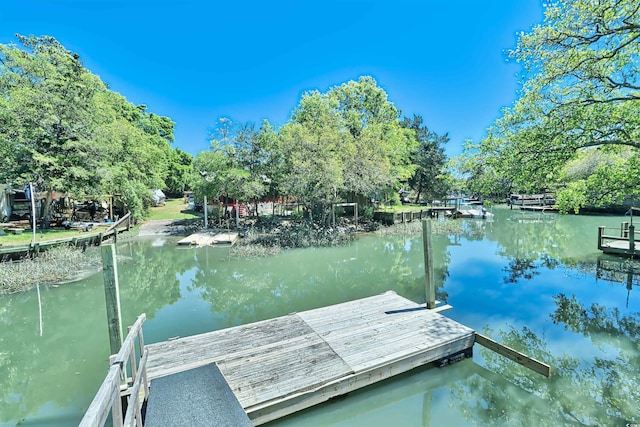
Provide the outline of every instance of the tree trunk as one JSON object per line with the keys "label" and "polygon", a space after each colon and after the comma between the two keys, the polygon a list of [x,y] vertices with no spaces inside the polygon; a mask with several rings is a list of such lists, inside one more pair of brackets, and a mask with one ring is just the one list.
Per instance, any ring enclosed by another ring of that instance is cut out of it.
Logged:
{"label": "tree trunk", "polygon": [[44,206],[41,210],[42,215],[42,219],[41,228],[44,229],[49,229],[50,222],[51,216],[51,202],[53,190],[49,189],[46,193],[46,198]]}
{"label": "tree trunk", "polygon": [[422,186],[419,186],[418,190],[415,200],[415,202],[413,203],[418,204],[422,190]]}

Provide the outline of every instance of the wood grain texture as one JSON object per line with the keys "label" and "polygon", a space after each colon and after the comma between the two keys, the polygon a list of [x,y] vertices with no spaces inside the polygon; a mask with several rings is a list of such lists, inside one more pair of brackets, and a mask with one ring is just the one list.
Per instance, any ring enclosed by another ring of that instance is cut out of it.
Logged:
{"label": "wood grain texture", "polygon": [[255,424],[266,422],[343,394],[472,347],[474,342],[474,331],[437,313],[424,309],[388,314],[389,311],[420,307],[419,305],[392,292],[376,296],[194,336],[147,345],[149,350],[148,375],[152,379],[215,362],[232,390]]}

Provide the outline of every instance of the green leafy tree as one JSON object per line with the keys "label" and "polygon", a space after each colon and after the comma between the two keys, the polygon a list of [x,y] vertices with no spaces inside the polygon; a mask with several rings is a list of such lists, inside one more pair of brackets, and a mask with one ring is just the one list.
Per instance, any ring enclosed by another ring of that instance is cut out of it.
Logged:
{"label": "green leafy tree", "polygon": [[[142,218],[149,201],[149,188],[166,188],[165,180],[169,178],[169,165],[176,156],[172,150],[174,124],[169,118],[148,113],[145,105],[135,107],[122,96],[109,90],[101,80],[83,67],[78,55],[68,51],[52,37],[17,36],[23,48],[13,45],[0,45],[0,154],[5,160],[0,175],[0,181],[20,185],[27,182],[35,182],[39,190],[68,192],[77,197],[92,197],[108,194],[123,194],[136,219]],[[47,203],[51,200],[50,194],[46,199]]]}
{"label": "green leafy tree", "polygon": [[448,173],[446,169],[447,165],[447,158],[444,151],[444,145],[450,140],[447,134],[441,136],[429,130],[423,119],[420,115],[414,115],[412,120],[405,117],[402,123],[403,126],[414,131],[419,145],[417,150],[413,154],[413,163],[419,166],[414,175],[410,178],[409,183],[412,189],[416,192],[415,199],[415,203],[419,202],[421,196],[425,196],[425,198],[437,198],[445,196],[450,189],[450,181],[447,177]]}
{"label": "green leafy tree", "polygon": [[[488,165],[497,172],[496,179],[508,178],[519,189],[534,190],[560,182],[566,164],[580,156],[582,151],[595,147],[628,146],[626,165],[620,164],[614,173],[617,177],[622,170],[636,164],[640,146],[640,70],[637,60],[640,54],[640,12],[637,2],[630,0],[559,0],[546,5],[544,22],[519,36],[517,47],[510,52],[510,56],[521,64],[525,72],[523,86],[519,98],[512,107],[505,109],[482,144],[481,151],[493,160]],[[567,188],[566,202],[578,208],[584,204],[601,205],[640,195],[640,182],[634,172],[633,179],[608,179],[603,169],[587,179],[577,180]]]}
{"label": "green leafy tree", "polygon": [[367,200],[375,194],[399,189],[402,183],[409,179],[417,169],[410,156],[417,146],[414,132],[402,126],[395,106],[388,101],[386,92],[370,77],[362,77],[356,81],[351,81],[332,88],[325,94],[315,91],[305,93],[293,113],[290,121],[280,129],[283,154],[287,172],[281,183],[282,193],[292,196],[306,204],[308,208],[317,207],[321,215],[320,221],[327,220],[330,205],[346,197]]}
{"label": "green leafy tree", "polygon": [[339,119],[335,109],[336,103],[316,90],[303,95],[291,121],[280,128],[280,137],[285,160],[285,175],[281,183],[281,191],[305,204],[310,212],[317,203],[324,218],[328,218],[330,204],[338,201],[339,193],[344,189],[343,165],[342,161],[345,145],[342,140],[343,136],[338,129]]}
{"label": "green leafy tree", "polygon": [[193,172],[193,162],[194,160],[192,155],[178,148],[172,149],[169,155],[167,177],[165,181],[166,187],[165,187],[169,193],[180,194],[186,190],[190,177]]}
{"label": "green leafy tree", "polygon": [[52,37],[17,36],[25,50],[13,45],[0,45],[0,148],[7,164],[0,173],[2,180],[18,183],[30,181],[35,182],[44,190],[64,189],[70,191],[89,191],[96,188],[94,174],[103,157],[96,137],[100,123],[109,115],[101,110],[100,93],[106,89],[102,82],[83,68],[78,56],[67,51]]}

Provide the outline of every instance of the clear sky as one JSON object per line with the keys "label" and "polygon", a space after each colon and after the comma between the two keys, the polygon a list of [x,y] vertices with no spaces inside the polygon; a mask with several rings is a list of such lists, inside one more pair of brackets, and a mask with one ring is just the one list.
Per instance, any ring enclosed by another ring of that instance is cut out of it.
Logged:
{"label": "clear sky", "polygon": [[451,139],[446,151],[451,155],[459,154],[464,139],[480,140],[503,106],[512,104],[516,95],[519,65],[506,62],[505,50],[514,46],[517,32],[527,30],[542,20],[543,10],[540,0],[417,0],[413,1],[393,0],[238,1],[152,0],[0,0],[0,43],[16,43],[15,33],[53,36],[69,50],[78,53],[85,66],[134,104],[147,104],[149,112],[170,117],[176,122],[175,146],[194,154],[209,147],[209,136],[219,117],[229,117],[235,122],[259,122],[266,117],[275,125],[284,124],[304,91],[314,89],[322,91],[363,75],[372,75],[404,115],[421,114],[430,129],[441,134],[447,132]]}

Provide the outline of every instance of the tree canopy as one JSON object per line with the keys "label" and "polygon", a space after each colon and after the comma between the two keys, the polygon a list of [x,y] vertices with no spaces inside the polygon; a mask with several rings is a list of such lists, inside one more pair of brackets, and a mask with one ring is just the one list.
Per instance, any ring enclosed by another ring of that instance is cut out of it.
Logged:
{"label": "tree canopy", "polygon": [[[350,81],[331,88],[325,93],[315,90],[303,94],[287,122],[278,129],[273,128],[266,120],[257,131],[252,123],[237,126],[227,119],[221,121],[210,150],[196,157],[196,170],[202,171],[199,187],[210,196],[227,194],[245,201],[254,200],[267,194],[292,198],[305,205],[312,215],[317,212],[319,222],[327,221],[332,203],[348,200],[364,201],[390,199],[397,199],[397,191],[404,185],[413,185],[419,193],[431,194],[444,192],[445,160],[442,144],[449,140],[428,130],[419,115],[412,122],[399,120],[400,113],[384,91],[372,77],[364,76],[355,81]],[[215,177],[205,172],[216,169]],[[418,171],[421,177],[414,178]]]}
{"label": "tree canopy", "polygon": [[180,188],[186,174],[190,173],[190,155],[172,150],[174,123],[171,119],[147,112],[144,105],[134,106],[119,94],[109,90],[101,79],[84,68],[78,55],[68,51],[52,37],[16,36],[23,47],[0,44],[0,155],[4,159],[4,166],[0,172],[0,182],[9,182],[20,185],[26,182],[35,182],[40,191],[60,191],[79,197],[119,193],[138,219],[142,216],[151,188]]}
{"label": "tree canopy", "polygon": [[292,198],[306,206],[308,212],[318,212],[320,221],[326,221],[332,204],[341,201],[398,200],[397,192],[402,187],[412,186],[419,195],[432,195],[446,191],[443,146],[449,138],[430,132],[420,116],[401,121],[400,112],[373,78],[366,76],[332,87],[326,92],[310,91],[303,94],[287,122],[277,129],[266,120],[258,126],[250,123],[237,125],[226,118],[221,119],[210,149],[199,153],[194,160],[187,152],[172,148],[174,123],[171,119],[148,111],[146,105],[133,105],[84,67],[78,55],[68,51],[52,37],[17,36],[21,46],[0,44],[0,154],[5,160],[0,175],[0,182],[10,182],[17,186],[33,181],[40,191],[59,191],[80,198],[118,193],[136,218],[142,218],[150,201],[150,189],[159,188],[177,193],[191,187],[201,196],[206,195],[213,199],[225,196],[245,202],[257,201],[266,196]]}
{"label": "tree canopy", "polygon": [[[557,0],[546,5],[544,22],[519,35],[517,45],[508,55],[523,66],[523,82],[519,97],[512,107],[506,108],[480,144],[467,152],[467,160],[474,157],[482,159],[482,169],[477,186],[505,192],[514,190],[535,191],[545,187],[558,186],[565,209],[577,209],[587,204],[598,206],[621,202],[627,198],[640,196],[640,174],[638,170],[638,155],[640,148],[640,26],[640,5],[634,0]],[[589,175],[578,178],[567,173],[567,164],[587,157],[603,159]]]}

